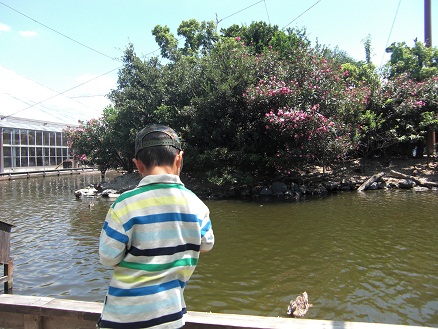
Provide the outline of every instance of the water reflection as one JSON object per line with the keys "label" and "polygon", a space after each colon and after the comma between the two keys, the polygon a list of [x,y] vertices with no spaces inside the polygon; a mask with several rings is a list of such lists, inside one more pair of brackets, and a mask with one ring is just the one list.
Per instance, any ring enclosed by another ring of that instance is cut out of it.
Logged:
{"label": "water reflection", "polygon": [[[306,318],[434,326],[438,326],[438,225],[436,220],[438,211],[437,192],[415,193],[408,191],[372,191],[364,193],[343,193],[321,199],[287,204],[277,203],[222,201],[209,201],[217,241],[213,251],[202,255],[200,263],[186,290],[186,298],[189,309],[199,311],[277,316],[284,316],[289,300],[306,290],[313,305]],[[92,175],[60,176],[0,182],[1,217],[13,221],[15,226],[12,237],[12,254],[14,258],[14,294],[61,297],[89,301],[102,301],[111,275],[111,269],[99,265],[97,251],[98,238],[105,214],[111,203],[104,199],[93,199],[94,207],[89,207],[89,199],[76,200],[72,191],[91,183],[99,183],[99,174]]]}

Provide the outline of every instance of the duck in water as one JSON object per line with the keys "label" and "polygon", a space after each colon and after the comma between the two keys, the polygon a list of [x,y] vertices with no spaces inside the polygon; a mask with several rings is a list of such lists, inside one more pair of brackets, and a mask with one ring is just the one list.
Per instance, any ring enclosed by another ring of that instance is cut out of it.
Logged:
{"label": "duck in water", "polygon": [[308,296],[307,292],[304,292],[297,296],[295,300],[291,300],[287,310],[287,314],[289,315],[293,315],[295,317],[303,317],[307,312],[309,308],[313,306],[312,304],[309,304],[308,300]]}

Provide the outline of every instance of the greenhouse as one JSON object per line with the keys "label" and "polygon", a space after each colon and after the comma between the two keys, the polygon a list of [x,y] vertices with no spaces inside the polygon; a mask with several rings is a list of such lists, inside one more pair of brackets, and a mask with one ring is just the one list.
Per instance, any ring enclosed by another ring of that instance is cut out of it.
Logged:
{"label": "greenhouse", "polygon": [[66,126],[65,124],[55,123],[50,123],[41,121],[9,117],[0,120],[0,173],[55,169],[60,168],[70,167],[71,163],[69,158],[67,142],[63,137],[62,131]]}
{"label": "greenhouse", "polygon": [[12,71],[0,66],[0,102],[1,106],[0,111],[0,174],[6,174],[42,171],[75,167],[74,163],[70,161],[68,144],[63,135],[63,129],[68,127],[77,126],[79,121],[85,121],[97,116],[102,112],[98,108],[94,108],[80,102],[76,99],[59,93],[21,76]]}

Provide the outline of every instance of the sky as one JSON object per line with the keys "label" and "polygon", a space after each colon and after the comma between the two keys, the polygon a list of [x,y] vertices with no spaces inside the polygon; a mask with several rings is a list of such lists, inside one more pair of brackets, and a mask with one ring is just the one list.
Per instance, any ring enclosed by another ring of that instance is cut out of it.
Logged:
{"label": "sky", "polygon": [[[219,1],[201,0],[49,0],[0,0],[0,115],[31,115],[38,108],[51,112],[61,108],[71,111],[72,116],[84,120],[98,117],[110,102],[105,95],[117,87],[117,73],[122,64],[120,60],[128,44],[132,43],[138,56],[145,59],[159,55],[159,49],[151,32],[156,25],[168,26],[175,35],[181,21],[194,18],[199,21],[219,21],[218,28],[226,28],[234,24],[249,25],[255,21],[262,21],[280,28],[292,28],[305,29],[309,40],[333,48],[337,47],[357,60],[365,60],[363,41],[369,34],[371,38],[372,60],[376,67],[388,62],[389,56],[384,49],[393,42],[404,42],[409,46],[414,46],[414,38],[424,42],[424,0],[223,0]],[[438,0],[432,0],[432,45],[436,46],[438,38]]]}

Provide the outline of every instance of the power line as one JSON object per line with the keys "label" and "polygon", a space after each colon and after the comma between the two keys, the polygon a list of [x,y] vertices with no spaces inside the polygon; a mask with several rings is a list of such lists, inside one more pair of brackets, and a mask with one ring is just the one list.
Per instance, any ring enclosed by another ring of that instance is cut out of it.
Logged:
{"label": "power line", "polygon": [[261,0],[240,10],[219,20],[217,18],[217,25],[222,21],[231,17],[235,15],[252,7],[260,3],[265,1],[266,0]]}
{"label": "power line", "polygon": [[319,0],[310,7],[298,16],[293,20],[287,24],[287,25],[283,27],[283,30],[288,26],[291,24],[303,15],[308,11],[318,4],[318,3],[322,1],[323,0]]}
{"label": "power line", "polygon": [[385,48],[385,52],[382,55],[380,66],[382,65],[385,53],[388,46],[389,42],[393,29],[396,19],[397,18],[399,9],[401,4],[401,0],[399,0],[399,1],[394,18],[390,30],[386,44]]}
{"label": "power line", "polygon": [[265,7],[268,20],[269,26],[271,24],[269,15],[266,3],[266,0],[264,0],[264,3]]}
{"label": "power line", "polygon": [[92,79],[86,81],[80,84],[66,90],[62,92],[55,94],[55,95],[35,103],[27,107],[5,116],[0,117],[1,120],[14,115],[18,113],[33,107],[56,97],[79,87],[97,79],[114,71],[122,68],[124,66],[120,66],[96,77]]}
{"label": "power line", "polygon": [[42,23],[23,13],[9,6],[2,2],[0,2],[3,5],[23,16],[48,29],[72,41],[84,47],[110,59],[120,61],[120,59],[112,57],[95,49],[88,46],[64,34]]}

